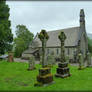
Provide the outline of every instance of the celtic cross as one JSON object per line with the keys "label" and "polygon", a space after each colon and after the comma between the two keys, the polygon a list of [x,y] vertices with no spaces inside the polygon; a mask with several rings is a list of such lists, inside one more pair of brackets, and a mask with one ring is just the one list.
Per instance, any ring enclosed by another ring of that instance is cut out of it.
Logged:
{"label": "celtic cross", "polygon": [[41,30],[40,35],[39,33],[38,38],[41,40],[42,44],[42,67],[45,67],[45,53],[46,43],[49,38],[49,37],[46,31],[45,30]]}
{"label": "celtic cross", "polygon": [[64,42],[65,42],[66,36],[64,33],[65,32],[61,32],[58,37],[61,43],[61,62],[65,62],[65,53]]}

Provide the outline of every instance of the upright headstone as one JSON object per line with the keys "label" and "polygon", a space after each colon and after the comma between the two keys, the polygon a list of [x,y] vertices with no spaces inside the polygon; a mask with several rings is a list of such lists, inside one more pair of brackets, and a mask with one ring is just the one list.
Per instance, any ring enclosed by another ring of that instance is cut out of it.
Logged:
{"label": "upright headstone", "polygon": [[74,51],[74,55],[73,62],[76,63],[77,63],[77,53],[78,52]]}
{"label": "upright headstone", "polygon": [[69,63],[69,57],[70,56],[66,55],[66,62]]}
{"label": "upright headstone", "polygon": [[87,53],[87,67],[92,67],[91,56],[91,55],[88,51]]}
{"label": "upright headstone", "polygon": [[57,72],[55,76],[58,77],[64,78],[70,76],[70,74],[68,66],[68,62],[66,62],[65,53],[64,43],[66,38],[65,34],[63,33],[65,32],[61,32],[59,36],[58,37],[61,43],[61,60],[59,61],[61,61],[58,65]]}
{"label": "upright headstone", "polygon": [[79,69],[78,67],[79,70],[83,69],[83,54],[82,56],[81,51],[78,55],[79,61]]}
{"label": "upright headstone", "polygon": [[52,67],[55,63],[55,59],[54,52],[52,50],[51,55],[50,53],[47,57],[47,66],[48,66]]}
{"label": "upright headstone", "polygon": [[46,66],[46,55],[45,51],[46,47],[46,43],[49,38],[49,37],[46,31],[44,30],[42,30],[38,36],[40,40],[42,43],[42,68],[39,69],[39,75],[37,77],[37,83],[33,86],[41,86],[46,85],[53,82],[53,75],[51,73],[51,69],[50,68]]}
{"label": "upright headstone", "polygon": [[8,62],[14,62],[14,59],[13,52],[8,52]]}
{"label": "upright headstone", "polygon": [[35,57],[33,56],[32,55],[29,59],[28,64],[29,62],[29,66],[28,70],[32,70],[36,69],[35,66]]}

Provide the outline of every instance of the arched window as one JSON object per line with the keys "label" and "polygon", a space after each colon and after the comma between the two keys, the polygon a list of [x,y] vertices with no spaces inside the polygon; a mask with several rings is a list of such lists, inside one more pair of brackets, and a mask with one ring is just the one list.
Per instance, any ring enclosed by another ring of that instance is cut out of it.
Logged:
{"label": "arched window", "polygon": [[59,53],[59,49],[57,47],[57,56]]}
{"label": "arched window", "polygon": [[68,56],[70,52],[69,51],[69,47],[67,50],[67,51]]}
{"label": "arched window", "polygon": [[47,50],[47,54],[49,54],[49,47]]}

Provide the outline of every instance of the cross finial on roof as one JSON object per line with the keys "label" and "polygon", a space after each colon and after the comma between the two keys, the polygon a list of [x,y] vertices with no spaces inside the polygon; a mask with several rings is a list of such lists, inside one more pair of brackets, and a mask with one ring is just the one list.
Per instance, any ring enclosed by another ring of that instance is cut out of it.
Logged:
{"label": "cross finial on roof", "polygon": [[80,17],[85,17],[84,10],[85,9],[81,9],[80,12]]}

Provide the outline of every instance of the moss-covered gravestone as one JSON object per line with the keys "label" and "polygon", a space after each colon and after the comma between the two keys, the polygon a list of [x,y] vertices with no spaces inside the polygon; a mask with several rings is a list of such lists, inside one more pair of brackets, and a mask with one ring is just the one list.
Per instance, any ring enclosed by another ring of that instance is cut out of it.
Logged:
{"label": "moss-covered gravestone", "polygon": [[49,38],[49,37],[46,31],[44,30],[42,30],[38,36],[42,43],[42,68],[39,69],[39,75],[37,77],[37,83],[33,86],[41,86],[46,85],[53,82],[53,75],[51,74],[51,70],[48,66],[47,68],[45,56],[46,56],[45,50],[46,48],[46,43]]}
{"label": "moss-covered gravestone", "polygon": [[92,67],[91,56],[91,55],[88,51],[87,53],[87,67]]}
{"label": "moss-covered gravestone", "polygon": [[8,62],[14,62],[14,59],[13,52],[8,52]]}
{"label": "moss-covered gravestone", "polygon": [[77,69],[81,70],[84,69],[83,62],[84,58],[83,60],[83,54],[82,56],[81,51],[78,55],[79,61],[79,68]]}
{"label": "moss-covered gravestone", "polygon": [[64,44],[66,37],[64,33],[65,32],[61,32],[59,36],[58,37],[61,43],[61,57],[60,61],[61,61],[58,65],[57,72],[56,70],[56,75],[54,76],[64,78],[70,76],[70,74],[68,66],[68,62],[66,60],[65,55],[65,51]]}
{"label": "moss-covered gravestone", "polygon": [[47,65],[48,67],[52,67],[55,63],[55,59],[54,52],[52,50],[51,55],[50,53],[47,57]]}
{"label": "moss-covered gravestone", "polygon": [[32,55],[29,59],[28,64],[29,62],[29,66],[28,70],[32,70],[36,69],[35,66],[35,57],[33,56]]}

